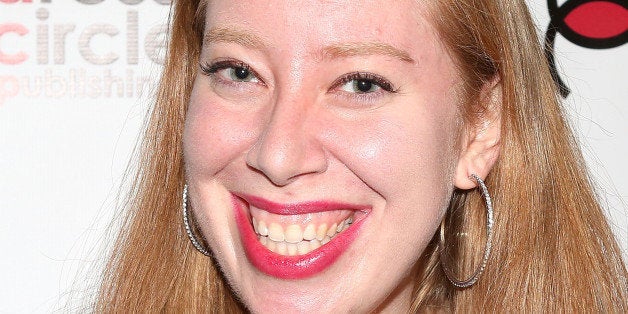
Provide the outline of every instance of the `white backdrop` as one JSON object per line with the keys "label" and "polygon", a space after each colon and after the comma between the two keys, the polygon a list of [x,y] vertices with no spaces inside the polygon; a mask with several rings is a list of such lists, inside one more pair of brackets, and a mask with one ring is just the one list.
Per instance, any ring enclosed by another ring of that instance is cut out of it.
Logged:
{"label": "white backdrop", "polygon": [[[92,267],[102,259],[102,244],[109,238],[103,233],[114,214],[119,186],[135,143],[159,73],[168,13],[167,0],[0,0],[0,252],[0,313],[65,311],[77,309],[65,303],[69,296],[79,296],[96,273]],[[588,163],[598,183],[600,195],[608,211],[625,253],[628,248],[628,168],[625,161],[628,154],[628,87],[628,44],[606,49],[585,48],[559,33],[555,41],[557,63],[563,79],[572,90],[566,102],[570,117],[578,131]],[[609,20],[617,22],[601,32],[617,29],[625,35],[617,37],[625,43],[628,24],[628,10],[617,5],[602,16],[593,14],[595,10],[582,10],[562,27],[573,26],[579,33],[586,33],[587,19],[597,26]],[[545,0],[529,0],[540,30],[544,33],[550,20]]]}

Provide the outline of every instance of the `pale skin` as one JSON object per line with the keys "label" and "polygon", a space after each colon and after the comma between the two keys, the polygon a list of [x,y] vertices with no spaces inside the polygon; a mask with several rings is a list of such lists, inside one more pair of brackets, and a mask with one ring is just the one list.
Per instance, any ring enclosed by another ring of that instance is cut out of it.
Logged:
{"label": "pale skin", "polygon": [[[206,35],[185,123],[184,154],[192,207],[202,232],[234,291],[252,312],[273,312],[280,308],[286,313],[311,312],[403,312],[409,310],[414,281],[412,276],[416,262],[438,228],[454,188],[471,189],[477,184],[468,177],[472,173],[485,177],[499,154],[499,120],[486,119],[480,128],[463,127],[458,94],[462,82],[453,62],[427,17],[427,6],[416,1],[362,1],[239,1],[209,1],[206,20]],[[288,280],[265,275],[247,261],[229,200],[234,192],[254,194],[279,203],[331,200],[367,205],[371,208],[355,240],[331,266],[308,278]],[[485,85],[482,98],[493,103],[499,102],[499,80]],[[213,70],[204,76],[202,68]]]}

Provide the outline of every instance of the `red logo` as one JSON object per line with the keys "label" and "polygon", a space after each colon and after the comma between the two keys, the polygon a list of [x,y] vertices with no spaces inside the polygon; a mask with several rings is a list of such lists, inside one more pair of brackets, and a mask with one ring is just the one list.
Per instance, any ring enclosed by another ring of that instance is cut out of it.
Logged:
{"label": "red logo", "polygon": [[548,0],[548,7],[551,20],[547,30],[545,38],[546,54],[554,80],[558,86],[562,96],[567,97],[570,91],[557,72],[555,63],[554,50],[554,44],[555,38],[558,33],[571,42],[582,47],[594,49],[606,49],[620,46],[628,42],[628,0],[568,0],[561,6],[557,6],[557,0]]}

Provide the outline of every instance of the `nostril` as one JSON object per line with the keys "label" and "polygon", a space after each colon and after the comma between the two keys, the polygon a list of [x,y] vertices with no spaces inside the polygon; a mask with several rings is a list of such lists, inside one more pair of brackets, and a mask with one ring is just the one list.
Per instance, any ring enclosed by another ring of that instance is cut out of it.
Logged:
{"label": "nostril", "polygon": [[292,152],[289,157],[286,153],[287,148],[270,148],[264,147],[253,148],[247,158],[247,163],[249,167],[253,168],[264,175],[270,181],[275,185],[280,186],[284,186],[290,183],[292,179],[300,175],[300,161],[301,157],[298,152]]}
{"label": "nostril", "polygon": [[293,139],[282,141],[271,141],[266,138],[259,141],[253,145],[247,154],[246,161],[249,167],[262,174],[276,186],[283,186],[287,185],[301,176],[325,172],[327,168],[327,160],[326,155],[321,146],[304,140],[299,140]]}

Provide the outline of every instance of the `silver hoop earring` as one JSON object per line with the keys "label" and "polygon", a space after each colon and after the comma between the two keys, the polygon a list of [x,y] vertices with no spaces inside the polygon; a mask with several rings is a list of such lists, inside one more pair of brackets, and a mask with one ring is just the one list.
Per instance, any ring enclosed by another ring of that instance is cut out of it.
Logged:
{"label": "silver hoop earring", "polygon": [[468,279],[462,280],[456,279],[453,273],[446,265],[443,257],[444,253],[444,245],[445,241],[444,230],[444,223],[441,223],[440,230],[440,259],[441,265],[447,277],[451,284],[459,288],[467,288],[476,283],[486,267],[486,265],[490,255],[492,245],[493,225],[494,225],[492,201],[485,183],[476,174],[471,174],[470,178],[474,179],[478,184],[482,195],[484,199],[487,211],[487,240],[483,257],[480,265]]}
{"label": "silver hoop earring", "polygon": [[199,242],[193,232],[189,221],[187,209],[187,205],[188,201],[187,202],[188,187],[186,183],[183,188],[183,192],[182,199],[183,203],[182,208],[183,221],[185,228],[187,234],[191,242],[196,249],[203,254],[207,256],[211,256],[210,255],[209,251],[204,248]]}

